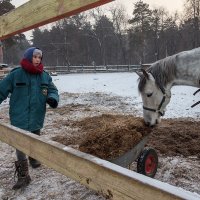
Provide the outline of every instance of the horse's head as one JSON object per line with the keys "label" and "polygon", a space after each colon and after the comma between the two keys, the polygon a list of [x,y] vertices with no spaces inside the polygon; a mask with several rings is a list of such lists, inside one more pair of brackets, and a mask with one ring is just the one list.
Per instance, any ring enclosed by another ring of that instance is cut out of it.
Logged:
{"label": "horse's head", "polygon": [[152,74],[143,69],[141,71],[136,73],[139,75],[139,81],[138,88],[141,94],[142,99],[143,103],[143,115],[145,123],[149,126],[153,126],[161,121],[160,117],[164,115],[165,111],[165,109],[170,100],[170,90],[166,91],[164,87],[163,86],[158,84]]}

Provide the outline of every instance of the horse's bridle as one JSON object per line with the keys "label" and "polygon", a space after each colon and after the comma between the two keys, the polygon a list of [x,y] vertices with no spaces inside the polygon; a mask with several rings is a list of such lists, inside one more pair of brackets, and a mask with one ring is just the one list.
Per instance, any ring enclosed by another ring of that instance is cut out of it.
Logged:
{"label": "horse's bridle", "polygon": [[163,94],[163,97],[157,109],[154,109],[143,106],[144,111],[145,110],[148,110],[154,112],[156,112],[160,114],[160,116],[164,116],[165,112],[163,111],[164,112],[160,111],[160,110],[162,106],[165,101],[167,94],[166,96],[165,89],[163,87],[159,86],[160,89]]}

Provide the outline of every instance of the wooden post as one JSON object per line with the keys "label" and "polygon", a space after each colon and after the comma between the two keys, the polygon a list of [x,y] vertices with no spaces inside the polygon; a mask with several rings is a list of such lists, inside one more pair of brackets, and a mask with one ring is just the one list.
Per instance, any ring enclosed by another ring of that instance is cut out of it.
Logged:
{"label": "wooden post", "polygon": [[47,0],[43,1],[39,0],[30,0],[30,1],[15,9],[10,12],[0,16],[0,39],[2,40],[7,38],[18,33],[21,33],[48,23],[53,22],[60,19],[74,15],[81,12],[101,5],[110,2],[114,0]]}

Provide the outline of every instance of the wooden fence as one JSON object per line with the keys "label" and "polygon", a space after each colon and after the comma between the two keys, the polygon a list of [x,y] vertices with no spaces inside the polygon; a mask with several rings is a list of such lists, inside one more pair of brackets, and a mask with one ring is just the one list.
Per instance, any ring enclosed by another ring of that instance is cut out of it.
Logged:
{"label": "wooden fence", "polygon": [[145,176],[132,171],[109,162],[71,148],[28,132],[12,126],[0,123],[0,140],[16,148],[30,156],[40,161],[44,164],[90,188],[102,194],[111,200],[179,200],[183,199],[190,200],[199,200],[200,196],[196,194],[184,190]]}
{"label": "wooden fence", "polygon": [[98,66],[86,66],[83,65],[79,66],[48,66],[44,69],[50,73],[64,74],[71,73],[96,73],[116,72],[132,72],[136,71],[140,69],[141,65],[110,65],[102,66],[104,65]]}
{"label": "wooden fence", "polygon": [[51,22],[57,21],[57,20],[74,15],[83,11],[88,10],[107,3],[114,0],[56,0],[47,0],[43,1],[39,0],[29,0],[28,2],[6,14],[0,16],[0,40],[5,39],[18,33],[21,33]]}

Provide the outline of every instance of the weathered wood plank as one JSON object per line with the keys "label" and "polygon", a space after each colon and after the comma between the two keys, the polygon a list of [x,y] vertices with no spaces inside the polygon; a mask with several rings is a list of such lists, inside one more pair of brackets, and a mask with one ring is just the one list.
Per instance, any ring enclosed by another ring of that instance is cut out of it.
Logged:
{"label": "weathered wood plank", "polygon": [[69,177],[81,183],[94,190],[99,192],[112,199],[119,200],[165,200],[188,199],[195,200],[199,199],[199,196],[184,190],[141,175],[106,161],[78,151],[53,141],[47,140],[41,137],[11,126],[0,123],[0,140],[22,151],[28,155],[40,161],[44,164]]}
{"label": "weathered wood plank", "polygon": [[48,23],[53,22],[62,18],[71,16],[83,11],[96,7],[109,2],[114,1],[112,0],[57,0],[47,0],[43,1],[37,0],[30,0],[30,1],[17,8],[10,12],[0,16],[0,41],[18,33],[21,33]]}

